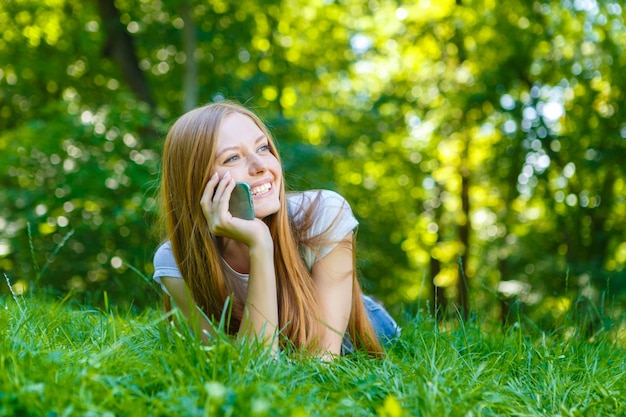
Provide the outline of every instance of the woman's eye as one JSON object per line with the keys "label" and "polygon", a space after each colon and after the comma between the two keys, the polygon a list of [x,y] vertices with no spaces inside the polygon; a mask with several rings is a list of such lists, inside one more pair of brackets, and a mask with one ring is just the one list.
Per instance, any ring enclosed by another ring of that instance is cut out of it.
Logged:
{"label": "woman's eye", "polygon": [[228,163],[236,161],[238,159],[238,155],[233,155],[229,157],[224,161],[224,163]]}
{"label": "woman's eye", "polygon": [[268,144],[264,145],[263,145],[257,150],[260,152],[266,152],[270,150],[270,148]]}

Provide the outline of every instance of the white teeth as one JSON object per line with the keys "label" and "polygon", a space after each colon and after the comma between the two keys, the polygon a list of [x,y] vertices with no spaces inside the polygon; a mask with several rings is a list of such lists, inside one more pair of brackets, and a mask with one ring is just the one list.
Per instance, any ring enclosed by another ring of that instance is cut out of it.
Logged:
{"label": "white teeth", "polygon": [[254,195],[262,194],[267,192],[271,189],[271,185],[270,183],[266,183],[251,190],[251,194]]}

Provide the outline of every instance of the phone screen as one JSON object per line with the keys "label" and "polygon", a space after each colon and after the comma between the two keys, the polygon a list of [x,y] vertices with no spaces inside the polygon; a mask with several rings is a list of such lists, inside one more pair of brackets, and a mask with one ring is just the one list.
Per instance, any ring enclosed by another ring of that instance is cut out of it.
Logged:
{"label": "phone screen", "polygon": [[233,216],[248,220],[252,220],[255,218],[251,192],[248,184],[240,182],[237,182],[235,187],[232,192],[229,203],[229,210]]}

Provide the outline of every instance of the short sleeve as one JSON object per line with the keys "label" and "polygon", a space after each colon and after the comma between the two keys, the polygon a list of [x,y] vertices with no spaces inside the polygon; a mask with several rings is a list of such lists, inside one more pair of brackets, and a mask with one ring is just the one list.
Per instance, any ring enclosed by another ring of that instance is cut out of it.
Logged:
{"label": "short sleeve", "polygon": [[153,280],[160,284],[163,290],[167,293],[166,289],[162,283],[161,278],[166,277],[178,278],[182,279],[182,275],[176,263],[171,247],[171,243],[167,241],[159,247],[155,253],[153,260],[154,269]]}
{"label": "short sleeve", "polygon": [[317,202],[312,221],[306,235],[311,238],[319,237],[319,246],[315,247],[305,246],[301,248],[304,260],[309,268],[332,251],[341,240],[358,226],[358,222],[355,217],[348,202],[338,193],[326,190],[310,191],[290,196],[289,203],[291,212],[296,214],[294,220],[297,224],[302,221],[301,217],[306,211],[301,209]]}

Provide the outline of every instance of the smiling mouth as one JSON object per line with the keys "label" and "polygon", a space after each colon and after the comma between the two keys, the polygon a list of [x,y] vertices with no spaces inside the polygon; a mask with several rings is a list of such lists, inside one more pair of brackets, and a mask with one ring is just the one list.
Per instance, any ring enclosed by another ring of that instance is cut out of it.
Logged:
{"label": "smiling mouth", "polygon": [[272,187],[271,183],[266,183],[264,184],[259,186],[252,189],[251,192],[252,196],[255,196],[267,193],[269,191],[273,188]]}

